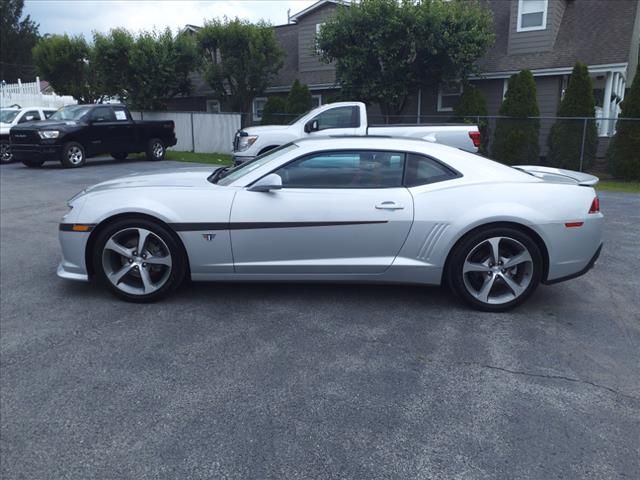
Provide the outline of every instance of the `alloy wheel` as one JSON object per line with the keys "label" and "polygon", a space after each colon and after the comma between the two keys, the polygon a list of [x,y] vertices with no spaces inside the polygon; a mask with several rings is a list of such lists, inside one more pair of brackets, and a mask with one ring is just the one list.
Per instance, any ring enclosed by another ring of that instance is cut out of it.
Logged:
{"label": "alloy wheel", "polygon": [[462,268],[464,286],[468,292],[479,301],[486,304],[499,305],[508,303],[520,297],[527,289],[531,283],[534,269],[534,264],[530,251],[520,242],[508,236],[486,238],[471,249],[464,262]]}
{"label": "alloy wheel", "polygon": [[2,163],[8,163],[12,161],[13,157],[10,146],[8,143],[2,142],[0,145],[0,159]]}
{"label": "alloy wheel", "polygon": [[162,144],[159,142],[157,142],[153,144],[152,150],[154,157],[160,159],[162,156],[164,152],[164,148]]}
{"label": "alloy wheel", "polygon": [[161,238],[152,231],[142,228],[127,228],[117,232],[108,239],[103,248],[102,255],[102,264],[106,278],[118,289],[125,293],[132,295],[148,295],[160,289],[167,283],[172,271],[172,257],[168,246]]}
{"label": "alloy wheel", "polygon": [[84,155],[81,149],[77,146],[73,145],[73,146],[69,147],[67,151],[67,157],[70,163],[74,165],[78,165],[82,163]]}

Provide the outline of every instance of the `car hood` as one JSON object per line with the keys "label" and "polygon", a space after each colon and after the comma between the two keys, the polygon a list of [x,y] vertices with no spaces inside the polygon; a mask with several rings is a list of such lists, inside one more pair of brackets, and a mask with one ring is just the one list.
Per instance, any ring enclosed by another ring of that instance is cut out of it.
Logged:
{"label": "car hood", "polygon": [[268,133],[275,131],[279,131],[286,130],[291,127],[287,125],[266,125],[262,126],[256,126],[244,128],[243,131],[250,135],[258,135]]}
{"label": "car hood", "polygon": [[208,185],[207,179],[211,173],[221,167],[192,167],[190,168],[180,168],[164,170],[148,174],[134,174],[106,181],[89,187],[74,197],[74,199],[83,194],[112,190],[134,188],[157,187],[194,187]]}
{"label": "car hood", "polygon": [[36,130],[53,129],[57,128],[62,129],[66,127],[79,125],[76,121],[70,120],[34,120],[36,121],[26,122],[13,127],[12,129],[19,130],[25,129],[26,130]]}

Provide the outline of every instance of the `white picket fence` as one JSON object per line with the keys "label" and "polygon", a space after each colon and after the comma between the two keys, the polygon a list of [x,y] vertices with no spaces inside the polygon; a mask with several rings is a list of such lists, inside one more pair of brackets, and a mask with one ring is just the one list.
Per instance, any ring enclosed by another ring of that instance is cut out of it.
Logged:
{"label": "white picket fence", "polygon": [[241,114],[224,113],[218,114],[202,112],[163,112],[132,112],[133,120],[173,120],[175,124],[175,131],[178,142],[172,149],[179,151],[190,151],[200,153],[232,153],[232,146],[234,134],[241,127]]}
{"label": "white picket fence", "polygon": [[39,77],[36,77],[36,82],[22,82],[19,78],[17,83],[11,84],[0,84],[0,107],[3,108],[15,105],[22,107],[38,107],[59,108],[66,105],[78,103],[72,96],[61,96],[53,94],[45,94],[41,93],[41,86]]}

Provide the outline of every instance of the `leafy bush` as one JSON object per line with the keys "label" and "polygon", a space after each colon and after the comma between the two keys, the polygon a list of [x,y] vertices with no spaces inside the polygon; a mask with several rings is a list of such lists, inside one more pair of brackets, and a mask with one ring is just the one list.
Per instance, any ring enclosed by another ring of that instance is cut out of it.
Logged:
{"label": "leafy bush", "polygon": [[628,180],[640,180],[640,121],[632,120],[624,120],[624,118],[640,118],[640,74],[637,73],[633,82],[630,90],[622,103],[621,119],[617,123],[617,131],[609,147],[608,154],[609,165],[611,172],[616,178]]}
{"label": "leafy bush", "polygon": [[[596,153],[598,138],[595,120],[587,121],[586,132],[584,122],[580,120],[564,120],[560,119],[553,125],[548,139],[549,147],[549,156],[554,166],[576,170],[582,166],[582,171],[588,168],[594,160]],[[592,83],[587,66],[579,62],[575,64],[566,90],[558,111],[558,117],[595,117],[595,102]],[[583,143],[583,133],[585,133],[584,150],[582,165],[580,161]]]}
{"label": "leafy bush", "polygon": [[262,125],[269,125],[288,124],[288,115],[286,115],[287,105],[285,98],[274,96],[268,97],[263,110]]}
{"label": "leafy bush", "polygon": [[458,103],[454,109],[454,116],[456,121],[461,121],[465,123],[478,124],[481,135],[482,142],[479,150],[481,154],[488,155],[489,139],[489,128],[487,118],[478,119],[477,116],[486,117],[488,114],[486,100],[478,88],[466,82],[463,89],[463,92]]}
{"label": "leafy bush", "polygon": [[286,102],[287,112],[294,115],[298,115],[306,112],[312,108],[312,96],[306,84],[302,84],[296,79],[293,83]]}
{"label": "leafy bush", "polygon": [[536,85],[533,76],[529,70],[524,70],[509,79],[507,93],[499,111],[500,116],[507,116],[512,118],[501,118],[497,120],[493,152],[493,157],[497,160],[508,165],[521,164],[534,164],[539,162],[539,146],[538,141],[540,124],[539,120],[529,118],[539,116],[539,109],[537,103]]}

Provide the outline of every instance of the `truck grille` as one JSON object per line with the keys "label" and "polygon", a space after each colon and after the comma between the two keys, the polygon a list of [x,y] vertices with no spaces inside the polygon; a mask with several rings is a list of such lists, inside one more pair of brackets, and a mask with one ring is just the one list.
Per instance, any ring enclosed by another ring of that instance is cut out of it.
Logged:
{"label": "truck grille", "polygon": [[22,130],[17,131],[10,131],[10,140],[11,144],[19,145],[22,144],[38,144],[40,140],[38,135],[36,131]]}

